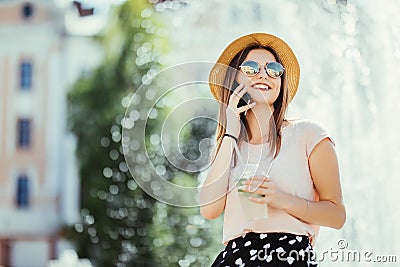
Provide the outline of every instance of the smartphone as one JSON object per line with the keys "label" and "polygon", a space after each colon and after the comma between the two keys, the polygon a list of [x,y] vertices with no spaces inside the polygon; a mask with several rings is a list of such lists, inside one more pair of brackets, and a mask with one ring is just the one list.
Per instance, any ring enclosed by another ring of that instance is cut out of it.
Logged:
{"label": "smartphone", "polygon": [[[240,99],[237,107],[241,107],[249,104],[251,100],[251,97],[249,93],[247,91]],[[233,84],[231,91],[235,90],[239,85],[235,80]],[[242,112],[241,114],[240,112],[240,116],[246,116],[246,112]]]}

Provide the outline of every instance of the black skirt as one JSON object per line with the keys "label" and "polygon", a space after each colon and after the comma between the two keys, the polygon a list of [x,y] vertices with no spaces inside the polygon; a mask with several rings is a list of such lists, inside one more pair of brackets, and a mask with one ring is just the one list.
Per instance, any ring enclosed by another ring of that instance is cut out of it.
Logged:
{"label": "black skirt", "polygon": [[259,233],[249,232],[246,235],[230,240],[223,251],[219,253],[211,267],[221,267],[232,266],[248,267],[246,266],[257,267],[267,266],[282,267],[293,266],[300,267],[317,266],[316,255],[309,241],[308,235],[298,235],[290,233]]}

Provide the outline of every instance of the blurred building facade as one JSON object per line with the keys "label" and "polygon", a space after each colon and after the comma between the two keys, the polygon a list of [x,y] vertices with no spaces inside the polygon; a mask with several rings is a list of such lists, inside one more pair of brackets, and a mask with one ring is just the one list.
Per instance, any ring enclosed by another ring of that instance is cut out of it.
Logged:
{"label": "blurred building facade", "polygon": [[76,223],[79,219],[79,182],[74,154],[75,146],[74,138],[67,131],[67,90],[79,75],[97,65],[102,57],[100,47],[90,38],[73,34],[68,29],[70,22],[86,25],[85,18],[81,17],[78,8],[71,3],[61,4],[57,1],[43,0],[22,1],[18,0],[0,0],[0,266],[47,266],[49,260],[56,259],[64,248],[70,247],[60,236],[60,231],[64,225]]}

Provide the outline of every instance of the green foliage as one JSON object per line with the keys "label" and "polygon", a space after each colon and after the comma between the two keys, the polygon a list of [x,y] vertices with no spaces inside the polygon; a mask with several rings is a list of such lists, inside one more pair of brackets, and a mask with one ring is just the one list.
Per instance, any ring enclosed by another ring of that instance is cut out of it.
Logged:
{"label": "green foliage", "polygon": [[[120,123],[125,110],[120,101],[133,89],[140,86],[142,76],[151,68],[159,65],[156,60],[149,60],[140,66],[135,67],[137,56],[136,51],[143,45],[152,41],[153,35],[141,27],[140,21],[143,10],[152,8],[144,1],[127,1],[115,14],[115,23],[101,41],[105,44],[106,59],[104,63],[92,73],[76,82],[68,97],[69,103],[69,115],[71,131],[76,135],[78,144],[77,154],[80,165],[81,189],[82,224],[75,225],[76,239],[80,256],[90,258],[97,266],[115,266],[119,263],[133,263],[137,266],[155,266],[148,238],[146,238],[147,232],[152,220],[152,207],[155,201],[139,188],[132,190],[128,189],[134,182],[125,165],[120,143],[122,127]],[[107,44],[113,43],[112,50],[107,50]]]}
{"label": "green foliage", "polygon": [[[121,123],[125,109],[123,102],[141,85],[142,79],[148,72],[160,69],[159,58],[168,48],[168,44],[162,36],[156,35],[161,23],[148,1],[129,0],[115,12],[113,23],[104,37],[97,37],[104,46],[106,55],[104,63],[88,75],[80,78],[73,87],[68,96],[69,106],[69,120],[70,130],[76,135],[78,144],[77,155],[79,162],[79,172],[81,179],[81,210],[82,222],[64,229],[64,234],[76,242],[80,257],[87,257],[97,266],[177,266],[177,262],[182,266],[207,266],[221,247],[219,233],[216,237],[211,234],[219,221],[207,222],[200,216],[198,208],[184,208],[172,207],[157,201],[141,190],[128,170],[121,148],[122,128]],[[149,148],[151,160],[165,165],[167,173],[172,182],[183,181],[186,185],[197,186],[196,176],[183,174],[168,164],[164,158],[160,147]],[[191,147],[197,147],[200,139],[213,133],[213,127],[194,127],[182,137],[190,144],[186,149],[189,159],[198,156]],[[156,131],[160,123],[156,118],[145,125],[145,121],[141,119],[135,126],[140,132],[145,126],[147,134]],[[145,155],[143,147],[136,153]],[[143,102],[137,105],[138,111]],[[199,129],[210,129],[205,132]],[[141,101],[147,101],[144,96]]]}

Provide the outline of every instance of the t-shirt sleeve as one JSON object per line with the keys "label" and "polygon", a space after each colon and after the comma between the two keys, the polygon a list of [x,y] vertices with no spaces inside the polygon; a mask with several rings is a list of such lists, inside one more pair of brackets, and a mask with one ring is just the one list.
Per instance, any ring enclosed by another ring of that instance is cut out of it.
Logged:
{"label": "t-shirt sleeve", "polygon": [[332,137],[321,124],[311,120],[307,120],[309,121],[306,121],[306,153],[308,158],[318,143],[327,138],[335,145],[335,143]]}

